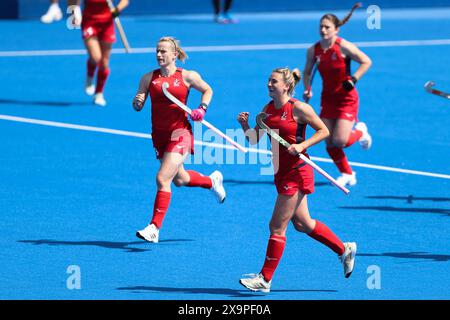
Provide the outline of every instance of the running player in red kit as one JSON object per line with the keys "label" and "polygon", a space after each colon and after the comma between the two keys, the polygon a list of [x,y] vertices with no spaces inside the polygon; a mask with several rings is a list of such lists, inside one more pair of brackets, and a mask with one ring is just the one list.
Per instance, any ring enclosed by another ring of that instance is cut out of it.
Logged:
{"label": "running player in red kit", "polygon": [[[270,76],[268,83],[269,96],[273,99],[261,110],[268,115],[264,122],[272,129],[277,130],[279,135],[292,145],[287,149],[278,145],[277,141],[272,141],[272,149],[275,174],[274,179],[278,195],[269,226],[270,232],[265,261],[260,273],[251,275],[247,278],[240,279],[241,284],[252,291],[269,292],[273,275],[283,254],[286,242],[286,230],[290,220],[297,231],[305,233],[311,237],[327,246],[337,254],[343,264],[345,277],[349,277],[353,270],[356,251],[356,243],[352,242],[344,243],[323,223],[310,217],[307,201],[307,195],[314,192],[314,180],[313,169],[297,156],[301,153],[307,156],[306,149],[327,138],[329,134],[327,127],[314,111],[311,106],[292,97],[295,85],[300,81],[301,75],[297,68],[291,72],[288,68],[279,68],[274,70]],[[237,119],[241,125],[250,144],[256,144],[264,133],[258,126],[251,130],[248,123],[249,112],[241,112]],[[309,139],[305,138],[306,125],[310,126],[316,131]]]}
{"label": "running player in red kit", "polygon": [[[110,73],[109,62],[111,53],[112,45],[116,40],[113,18],[118,16],[129,4],[129,0],[120,0],[118,4],[112,12],[105,0],[84,0],[84,6],[81,25],[82,35],[89,57],[87,64],[87,76],[85,86],[85,93],[94,97],[93,102],[97,105],[102,106],[106,106],[106,102],[103,93],[105,83]],[[94,77],[97,70],[97,80],[94,85]]]}
{"label": "running player in red kit", "polygon": [[[308,49],[306,65],[304,71],[304,98],[307,102],[312,95],[311,89],[311,75],[314,63],[316,64],[323,81],[323,86],[321,98],[321,109],[320,116],[330,132],[330,136],[326,141],[328,153],[341,173],[341,176],[337,178],[337,182],[343,186],[347,185],[351,186],[356,184],[356,174],[350,166],[343,150],[358,141],[364,150],[371,147],[372,139],[368,132],[366,124],[358,121],[357,117],[359,102],[359,97],[355,85],[372,65],[370,58],[349,41],[338,37],[339,28],[349,20],[353,12],[360,4],[356,4],[348,15],[342,21],[332,14],[325,14],[320,21],[320,30],[321,40]],[[353,75],[351,73],[350,64],[352,60],[358,62],[359,66]],[[353,129],[354,123],[358,122]]]}
{"label": "running player in red kit", "polygon": [[133,106],[138,112],[143,108],[147,94],[151,97],[152,138],[157,158],[161,163],[156,179],[157,185],[157,193],[154,203],[153,216],[149,225],[135,234],[140,238],[150,242],[157,243],[159,239],[159,231],[170,203],[172,182],[177,186],[198,187],[209,189],[213,192],[220,204],[224,202],[226,194],[222,184],[223,176],[219,171],[214,171],[209,177],[192,170],[185,170],[183,163],[189,154],[194,154],[192,129],[185,112],[167,98],[162,91],[162,83],[169,82],[169,90],[177,99],[186,104],[190,89],[194,88],[202,94],[200,106],[196,109],[192,110],[191,119],[195,121],[202,121],[212,97],[213,92],[211,88],[201,77],[197,72],[176,67],[176,60],[184,61],[187,56],[177,40],[171,37],[164,37],[159,40],[156,50],[156,57],[160,68],[145,74],[141,79],[137,93],[133,101]]}

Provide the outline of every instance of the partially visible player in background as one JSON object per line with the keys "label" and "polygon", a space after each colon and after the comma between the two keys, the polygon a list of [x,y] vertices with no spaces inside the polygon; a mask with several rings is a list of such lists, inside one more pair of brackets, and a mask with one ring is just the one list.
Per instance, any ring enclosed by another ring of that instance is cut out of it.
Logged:
{"label": "partially visible player in background", "polygon": [[149,242],[157,243],[159,239],[159,233],[171,200],[171,187],[172,181],[176,186],[199,187],[211,190],[220,204],[224,202],[226,194],[222,184],[223,176],[219,171],[215,171],[209,176],[205,176],[195,171],[184,169],[184,162],[188,155],[194,153],[194,140],[191,126],[185,112],[165,96],[162,90],[162,86],[165,81],[169,84],[169,91],[185,105],[191,88],[201,92],[201,102],[198,108],[192,110],[191,119],[195,121],[202,121],[212,97],[213,91],[197,72],[176,67],[176,60],[183,61],[188,57],[179,44],[178,40],[172,37],[163,37],[158,42],[156,50],[156,58],[159,68],[144,74],[140,81],[137,93],[133,100],[133,106],[136,111],[140,111],[143,107],[147,96],[150,96],[151,102],[152,141],[156,152],[156,156],[161,164],[156,177],[157,191],[154,203],[153,214],[151,221],[144,229],[136,232],[136,236]]}
{"label": "partially visible player in background", "polygon": [[[368,132],[366,124],[358,121],[359,97],[355,85],[372,65],[371,59],[352,43],[337,36],[339,30],[350,18],[354,10],[360,6],[358,2],[344,19],[340,20],[333,14],[325,14],[320,21],[320,32],[321,40],[308,49],[303,81],[305,90],[303,97],[306,101],[312,96],[311,87],[311,72],[316,63],[323,81],[320,116],[330,132],[330,136],[326,140],[328,153],[342,175],[336,179],[339,184],[352,186],[356,184],[356,174],[349,165],[348,160],[343,150],[358,141],[364,150],[371,147],[372,139]],[[357,69],[352,75],[350,64],[352,60],[360,64]]]}
{"label": "partially visible player in background", "polygon": [[[117,5],[113,10],[110,9],[106,0],[84,0],[84,5],[82,23],[81,27],[83,40],[89,56],[87,63],[87,76],[85,84],[85,90],[86,94],[94,96],[93,101],[96,105],[103,106],[107,104],[103,93],[105,84],[110,72],[109,63],[112,47],[112,45],[116,40],[113,18],[118,16],[129,4],[129,0],[120,0]],[[94,85],[94,78],[97,71],[97,80]]]}
{"label": "partially visible player in background", "polygon": [[223,0],[213,0],[214,14],[214,20],[215,22],[223,24],[235,23],[239,22],[235,19],[229,14],[229,11],[232,5],[232,0],[224,0],[223,8],[222,9],[221,2]]}
{"label": "partially visible player in background", "polygon": [[[61,9],[59,5],[59,0],[50,0],[50,5],[47,11],[41,18],[41,22],[49,24],[56,21],[60,21],[63,18],[64,14]],[[73,23],[75,26],[79,26],[82,20],[82,16],[80,6],[80,0],[67,0],[67,7],[73,6]]]}

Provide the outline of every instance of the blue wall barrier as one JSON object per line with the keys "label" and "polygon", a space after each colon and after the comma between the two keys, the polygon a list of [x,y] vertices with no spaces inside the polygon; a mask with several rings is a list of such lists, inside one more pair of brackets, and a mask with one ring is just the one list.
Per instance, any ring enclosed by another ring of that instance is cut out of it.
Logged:
{"label": "blue wall barrier", "polygon": [[[231,11],[236,13],[243,12],[253,12],[294,11],[335,10],[350,9],[357,0],[343,0],[339,1],[333,0],[309,1],[297,0],[234,0]],[[130,0],[130,5],[126,11],[126,15],[153,15],[176,14],[205,14],[212,13],[213,9],[211,0],[169,0],[165,1],[157,0]],[[36,19],[46,12],[50,2],[49,0],[0,0],[0,19]],[[375,0],[362,3],[366,7],[371,4],[375,4],[383,8],[407,8],[430,7],[450,7],[450,0]],[[67,0],[60,0],[60,5],[63,11],[66,9]]]}

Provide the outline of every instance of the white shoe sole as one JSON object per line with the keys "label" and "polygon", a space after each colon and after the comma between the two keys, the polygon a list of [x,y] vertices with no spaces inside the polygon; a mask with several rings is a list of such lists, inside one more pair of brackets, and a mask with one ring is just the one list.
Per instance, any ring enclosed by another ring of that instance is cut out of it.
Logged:
{"label": "white shoe sole", "polygon": [[242,278],[240,281],[239,279],[239,283],[247,289],[252,291],[253,292],[259,292],[266,293],[270,293],[270,289],[257,289],[251,288],[246,285],[242,282]]}
{"label": "white shoe sole", "polygon": [[152,243],[158,243],[158,239],[154,240],[156,239],[148,239],[141,234],[139,233],[141,232],[137,231],[136,234],[137,237],[145,241]]}

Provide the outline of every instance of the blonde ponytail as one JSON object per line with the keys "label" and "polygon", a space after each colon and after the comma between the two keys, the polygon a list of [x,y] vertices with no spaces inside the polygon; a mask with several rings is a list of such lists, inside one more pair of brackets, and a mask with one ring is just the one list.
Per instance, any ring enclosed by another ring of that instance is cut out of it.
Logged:
{"label": "blonde ponytail", "polygon": [[162,37],[158,42],[158,43],[163,42],[168,42],[172,45],[173,49],[174,52],[177,53],[177,58],[182,62],[184,62],[188,57],[184,50],[181,48],[179,40],[173,37],[167,37],[169,36],[165,37]]}

